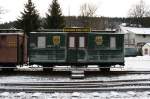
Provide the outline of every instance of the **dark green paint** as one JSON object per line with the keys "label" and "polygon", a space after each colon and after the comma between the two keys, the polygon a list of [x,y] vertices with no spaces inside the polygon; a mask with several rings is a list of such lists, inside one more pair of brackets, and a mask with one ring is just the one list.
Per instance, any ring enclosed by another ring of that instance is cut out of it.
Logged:
{"label": "dark green paint", "polygon": [[[99,64],[104,63],[121,62],[124,63],[124,36],[123,34],[111,33],[88,33],[87,40],[87,48],[82,49],[78,48],[72,49],[66,48],[68,47],[67,45],[68,43],[66,42],[67,40],[68,33],[64,33],[59,32],[61,33],[31,33],[30,37],[30,44],[33,43],[35,43],[37,47],[37,37],[41,36],[45,36],[46,38],[46,48],[44,48],[30,47],[30,62],[51,63],[55,62],[57,63],[61,62],[68,63],[95,63]],[[60,36],[60,44],[56,46],[53,45],[53,42],[52,37],[55,36]],[[110,37],[116,37],[116,48],[110,48]],[[100,45],[96,45],[95,38],[97,36],[102,36],[103,40],[103,43]],[[78,35],[83,36],[82,33],[77,33]]]}

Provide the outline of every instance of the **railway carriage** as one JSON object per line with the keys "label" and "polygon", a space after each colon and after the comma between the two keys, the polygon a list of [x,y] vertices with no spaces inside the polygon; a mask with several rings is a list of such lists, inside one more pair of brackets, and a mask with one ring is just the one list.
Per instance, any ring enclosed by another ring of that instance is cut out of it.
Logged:
{"label": "railway carriage", "polygon": [[56,65],[68,65],[80,67],[81,66],[93,65],[97,65],[101,68],[103,68],[109,70],[110,66],[118,64],[119,65],[124,65],[124,34],[120,33],[116,33],[113,31],[91,31],[90,29],[86,28],[66,28],[63,30],[51,31],[47,32],[43,31],[33,32],[30,33],[29,44],[29,63],[32,64],[36,64],[41,65],[45,67],[52,67]]}
{"label": "railway carriage", "polygon": [[25,36],[22,30],[17,29],[13,30],[15,29],[1,29],[0,32],[0,68],[4,70],[11,70],[17,67],[15,66],[17,65],[21,65],[27,62],[27,36]]}

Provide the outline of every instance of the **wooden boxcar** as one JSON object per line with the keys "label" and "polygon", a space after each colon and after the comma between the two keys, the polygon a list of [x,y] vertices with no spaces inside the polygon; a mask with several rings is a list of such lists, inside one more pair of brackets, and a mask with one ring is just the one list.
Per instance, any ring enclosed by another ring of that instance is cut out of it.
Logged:
{"label": "wooden boxcar", "polygon": [[11,29],[13,30],[10,29],[6,30],[8,29],[4,29],[0,30],[0,68],[7,69],[13,68],[12,69],[16,67],[16,65],[23,64],[27,62],[27,38],[22,31],[22,30],[17,29],[19,30],[14,29],[16,30]]}
{"label": "wooden boxcar", "polygon": [[120,65],[124,65],[124,34],[120,33],[116,33],[111,31],[101,31],[81,32],[69,32],[60,31],[56,32],[52,31],[54,32],[31,32],[30,35],[30,41],[29,63],[32,64],[37,64],[42,65],[46,67],[51,67],[55,65],[62,65],[81,66],[94,65],[98,65],[101,67],[109,67],[116,64]]}

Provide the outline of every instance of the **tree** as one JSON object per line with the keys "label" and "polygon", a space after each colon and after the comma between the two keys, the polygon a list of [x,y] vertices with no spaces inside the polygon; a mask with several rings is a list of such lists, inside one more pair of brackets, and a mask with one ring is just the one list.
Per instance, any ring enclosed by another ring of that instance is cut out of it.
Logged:
{"label": "tree", "polygon": [[16,23],[16,27],[24,30],[24,31],[28,36],[29,34],[29,32],[33,31],[37,31],[35,30],[39,29],[40,25],[40,21],[39,17],[40,19],[38,12],[35,8],[35,6],[31,0],[28,0],[28,2],[29,3],[25,4],[25,8],[23,12],[21,12],[22,16],[18,19],[17,19]]}
{"label": "tree", "polygon": [[[1,6],[0,8],[0,15],[4,14],[5,12],[6,14],[6,9],[3,9]],[[1,20],[1,15],[0,18]]]}
{"label": "tree", "polygon": [[130,8],[129,12],[129,16],[132,17],[140,18],[150,16],[150,10],[147,6],[143,0],[139,0],[141,1],[137,4]]}
{"label": "tree", "polygon": [[80,15],[83,16],[88,17],[92,17],[96,16],[97,6],[93,5],[94,4],[90,4],[84,3],[86,4],[81,5],[80,10]]}
{"label": "tree", "polygon": [[4,10],[3,11],[2,7],[0,7],[0,14],[3,14]]}
{"label": "tree", "polygon": [[129,17],[131,17],[135,19],[134,24],[141,25],[142,25],[143,21],[143,20],[145,17],[149,17],[150,15],[150,10],[148,6],[147,6],[143,0],[140,0],[140,2],[138,4],[134,5],[129,9],[129,14],[128,12]]}
{"label": "tree", "polygon": [[97,6],[92,4],[88,4],[86,3],[82,5],[81,4],[80,10],[80,14],[81,22],[83,25],[83,27],[92,27],[93,23],[92,21],[92,17],[95,17],[96,16]]}
{"label": "tree", "polygon": [[53,0],[51,5],[50,6],[49,10],[48,8],[48,13],[46,15],[46,19],[45,28],[50,29],[60,29],[64,27],[65,26],[64,23],[64,16],[63,18],[61,10],[60,5],[59,5],[57,0]]}

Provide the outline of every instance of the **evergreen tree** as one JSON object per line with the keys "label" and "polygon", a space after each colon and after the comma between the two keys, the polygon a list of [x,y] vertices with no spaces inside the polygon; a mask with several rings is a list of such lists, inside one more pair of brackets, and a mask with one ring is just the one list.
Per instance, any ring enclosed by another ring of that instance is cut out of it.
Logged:
{"label": "evergreen tree", "polygon": [[52,2],[52,6],[51,4],[49,10],[48,8],[48,13],[46,14],[46,18],[45,22],[46,20],[45,27],[45,28],[50,29],[60,29],[64,27],[65,26],[64,23],[64,16],[63,18],[61,10],[60,5],[59,5],[57,0],[53,0]]}
{"label": "evergreen tree", "polygon": [[40,23],[38,11],[35,9],[35,6],[31,0],[28,0],[28,3],[25,4],[25,8],[23,12],[21,12],[22,16],[18,19],[17,19],[16,23],[16,27],[24,30],[24,31],[28,36],[29,32],[37,30],[40,26]]}

